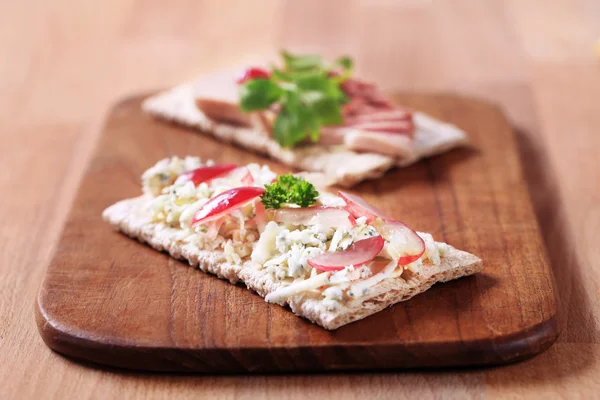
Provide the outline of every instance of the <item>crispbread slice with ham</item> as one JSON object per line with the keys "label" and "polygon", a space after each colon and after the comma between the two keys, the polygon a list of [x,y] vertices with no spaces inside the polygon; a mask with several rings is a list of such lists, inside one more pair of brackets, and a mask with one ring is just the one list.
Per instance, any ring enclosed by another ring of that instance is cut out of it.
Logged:
{"label": "crispbread slice with ham", "polygon": [[267,135],[258,133],[256,129],[217,122],[209,118],[196,107],[194,93],[194,85],[186,84],[149,98],[143,104],[144,110],[162,119],[175,122],[198,130],[207,133],[224,142],[230,142],[248,150],[271,157],[291,167],[310,172],[321,172],[326,175],[329,182],[348,187],[366,179],[378,178],[395,165],[395,159],[380,154],[372,153],[359,153],[349,150],[342,145],[306,145],[291,149],[283,148],[274,140]]}
{"label": "crispbread slice with ham", "polygon": [[[293,168],[326,174],[329,181],[348,187],[367,179],[377,178],[393,167],[409,165],[424,157],[435,155],[467,143],[467,136],[464,131],[419,112],[412,113],[412,121],[399,115],[404,111],[389,109],[383,98],[372,100],[383,104],[383,109],[373,109],[372,115],[366,116],[356,113],[357,107],[352,108],[348,115],[348,124],[338,127],[327,127],[323,129],[321,143],[306,143],[290,149],[281,147],[269,134],[275,115],[273,111],[246,113],[240,111],[235,94],[235,80],[231,71],[210,76],[193,83],[185,84],[151,97],[142,104],[144,110],[162,119],[175,122],[207,133],[221,140],[233,143],[251,151],[271,157]],[[415,124],[412,138],[399,132],[390,132],[389,121],[402,121],[401,126]],[[377,130],[383,126],[381,133]]]}

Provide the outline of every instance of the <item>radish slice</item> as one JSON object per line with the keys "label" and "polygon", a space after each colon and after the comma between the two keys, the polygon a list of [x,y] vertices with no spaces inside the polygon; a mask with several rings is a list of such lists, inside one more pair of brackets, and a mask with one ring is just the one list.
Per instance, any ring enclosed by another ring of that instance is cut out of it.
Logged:
{"label": "radish slice", "polygon": [[330,271],[341,270],[349,265],[360,266],[374,259],[381,251],[385,242],[381,236],[375,236],[370,238],[361,240],[354,243],[346,250],[335,252],[327,252],[323,253],[318,256],[308,260],[308,264],[320,271]]}
{"label": "radish slice", "polygon": [[398,258],[398,265],[407,265],[419,259],[425,251],[425,244],[422,238],[413,230],[401,222],[397,221],[387,220],[379,230],[382,235],[389,243],[387,249],[390,254],[393,258]]}
{"label": "radish slice", "polygon": [[283,208],[274,211],[274,220],[277,222],[288,223],[294,225],[313,225],[320,224],[330,228],[344,228],[349,229],[357,223],[347,210],[341,208],[329,207],[307,207],[305,208]]}
{"label": "radish slice", "polygon": [[366,202],[365,200],[358,196],[343,192],[339,190],[338,194],[346,203],[345,209],[356,218],[363,217],[367,217],[367,223],[369,223],[377,219],[377,218],[381,218],[385,220],[391,218],[382,211]]}
{"label": "radish slice", "polygon": [[258,201],[255,205],[255,216],[249,221],[254,221],[260,233],[264,231],[268,221],[267,222],[267,217],[265,208],[262,202]]}
{"label": "radish slice", "polygon": [[206,166],[195,169],[182,174],[177,178],[176,183],[181,183],[189,181],[193,182],[195,186],[226,174],[239,167],[234,164],[219,164],[221,165]]}
{"label": "radish slice", "polygon": [[199,223],[206,223],[221,217],[230,212],[245,205],[250,201],[258,197],[264,193],[264,189],[256,187],[238,187],[226,191],[212,198],[207,202],[196,212],[192,221],[192,226],[193,226]]}
{"label": "radish slice", "polygon": [[218,234],[221,227],[224,221],[222,218],[220,219],[214,220],[208,223],[208,225],[207,236],[211,239],[215,239]]}
{"label": "radish slice", "polygon": [[246,168],[246,173],[242,179],[241,178],[241,183],[245,184],[243,185],[249,186],[253,185],[255,181],[253,176],[248,168]]}

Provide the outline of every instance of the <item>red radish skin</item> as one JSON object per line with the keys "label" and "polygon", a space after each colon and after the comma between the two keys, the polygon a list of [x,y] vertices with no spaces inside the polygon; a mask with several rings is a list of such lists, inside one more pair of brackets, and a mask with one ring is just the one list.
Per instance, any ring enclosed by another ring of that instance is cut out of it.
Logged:
{"label": "red radish skin", "polygon": [[206,223],[213,221],[242,206],[255,199],[264,193],[264,188],[250,187],[245,186],[231,189],[219,194],[211,199],[206,203],[196,212],[192,221],[192,226],[193,226],[199,223]]}
{"label": "red radish skin", "polygon": [[260,202],[255,203],[255,215],[253,219],[255,221],[256,225],[259,229],[259,232],[262,232],[264,230],[267,223],[267,219],[266,212],[265,208],[262,202],[258,201]]}
{"label": "red radish skin", "polygon": [[385,222],[380,231],[384,238],[390,242],[391,248],[397,250],[397,253],[406,253],[399,257],[398,265],[406,265],[416,261],[425,253],[425,244],[421,237],[413,230],[402,222],[393,220],[382,211],[371,205],[361,198],[361,197],[340,191],[339,196],[343,198],[346,203],[345,209],[349,211],[355,218],[366,216],[368,224],[369,223],[380,217]]}
{"label": "red radish skin", "polygon": [[398,262],[398,266],[402,266],[407,265],[418,260],[422,255],[423,253],[420,255],[404,256],[399,258]]}
{"label": "red radish skin", "polygon": [[423,239],[413,230],[403,223],[398,221],[387,220],[379,230],[382,235],[389,243],[388,248],[395,252],[395,255],[400,255],[398,261],[398,265],[406,265],[416,261],[424,254],[426,248]]}
{"label": "red radish skin", "polygon": [[197,186],[202,183],[206,182],[221,176],[225,175],[239,167],[235,164],[218,164],[220,165],[207,166],[201,167],[184,173],[179,176],[176,181],[177,183],[191,181]]}
{"label": "red radish skin", "polygon": [[356,226],[356,219],[353,217],[355,216],[349,215],[348,218],[352,227]]}
{"label": "red radish skin", "polygon": [[327,252],[323,253],[318,256],[308,260],[308,264],[320,271],[334,271],[343,270],[346,266],[351,265],[358,267],[374,259],[380,253],[383,248],[385,241],[381,236],[375,236],[370,238],[361,240],[354,243],[346,250],[334,252]]}
{"label": "red radish skin", "polygon": [[270,79],[271,73],[263,68],[251,67],[243,71],[240,75],[236,80],[236,82],[239,86],[249,80],[258,79]]}
{"label": "red radish skin", "polygon": [[378,218],[381,218],[385,220],[391,218],[382,211],[366,202],[365,200],[358,196],[343,192],[339,190],[339,195],[346,203],[345,209],[355,218],[363,217],[367,217],[367,223],[371,223]]}
{"label": "red radish skin", "polygon": [[253,185],[255,181],[254,178],[250,172],[248,168],[246,168],[246,173],[242,179],[241,182],[245,185],[249,186]]}
{"label": "red radish skin", "polygon": [[218,235],[220,228],[225,220],[222,218],[214,220],[213,220],[207,224],[208,226],[207,235],[210,239],[214,239]]}

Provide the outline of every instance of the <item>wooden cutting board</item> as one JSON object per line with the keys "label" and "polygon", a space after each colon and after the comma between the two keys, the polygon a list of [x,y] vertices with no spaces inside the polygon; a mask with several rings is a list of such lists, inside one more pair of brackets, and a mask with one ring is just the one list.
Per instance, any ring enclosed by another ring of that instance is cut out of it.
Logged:
{"label": "wooden cutting board", "polygon": [[434,237],[482,257],[486,272],[436,286],[425,293],[332,333],[301,319],[282,307],[271,305],[248,290],[203,273],[118,233],[101,220],[102,209],[119,200],[139,195],[141,172],[166,156],[193,154],[223,162],[266,163],[279,172],[287,171],[286,167],[186,129],[160,122],[140,112],[141,95],[125,100],[113,109],[104,128],[97,152],[85,175],[37,300],[36,317],[42,338],[51,349],[77,359],[124,368],[168,371],[238,372],[352,370],[502,364],[530,357],[548,348],[558,336],[553,280],[525,183],[511,127],[497,107],[478,100],[454,96],[405,94],[395,96],[398,101],[455,124],[470,133],[473,148],[456,150],[389,173],[384,178],[359,184],[354,190],[385,211],[418,230],[430,232]]}

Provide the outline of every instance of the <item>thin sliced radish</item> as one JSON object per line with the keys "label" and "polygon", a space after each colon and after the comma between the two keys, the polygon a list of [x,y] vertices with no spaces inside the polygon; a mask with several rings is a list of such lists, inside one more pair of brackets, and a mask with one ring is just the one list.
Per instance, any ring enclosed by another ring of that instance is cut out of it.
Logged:
{"label": "thin sliced radish", "polygon": [[255,215],[253,219],[260,233],[262,233],[264,230],[267,223],[267,217],[265,208],[262,202],[258,201],[260,202],[255,203]]}
{"label": "thin sliced radish", "polygon": [[231,189],[221,193],[208,201],[196,212],[192,221],[192,226],[193,226],[199,223],[206,223],[219,218],[234,210],[243,206],[249,202],[255,199],[264,193],[264,188],[250,187],[245,186]]}
{"label": "thin sliced radish", "polygon": [[425,251],[425,244],[422,238],[413,230],[400,221],[387,220],[379,230],[381,234],[389,243],[387,248],[390,255],[394,258],[398,258],[398,265],[407,265],[419,259]]}
{"label": "thin sliced radish", "polygon": [[374,259],[381,251],[385,242],[381,236],[375,236],[370,238],[361,240],[354,243],[346,250],[334,252],[327,252],[323,253],[318,256],[308,260],[308,264],[320,271],[332,271],[341,270],[350,265],[357,267],[362,265]]}
{"label": "thin sliced radish", "polygon": [[215,239],[218,234],[221,227],[225,219],[221,218],[219,219],[213,220],[208,223],[208,225],[207,236],[211,239]]}
{"label": "thin sliced radish", "polygon": [[196,187],[201,183],[206,182],[226,174],[239,167],[234,164],[220,164],[218,165],[206,166],[202,167],[186,172],[182,174],[177,178],[176,183],[180,183],[190,181],[192,181]]}
{"label": "thin sliced radish", "polygon": [[351,214],[346,209],[331,207],[307,207],[305,208],[282,208],[274,211],[274,219],[276,222],[287,223],[294,225],[314,225],[318,224],[333,228],[344,228],[348,229],[357,224]]}
{"label": "thin sliced radish", "polygon": [[245,185],[249,186],[253,185],[255,181],[253,176],[248,168],[246,166],[246,173],[242,179],[241,178],[241,182]]}
{"label": "thin sliced radish", "polygon": [[341,191],[337,194],[347,203],[345,208],[350,214],[356,218],[363,217],[367,217],[367,223],[370,223],[378,218],[387,219],[391,218],[382,211],[366,202],[365,200],[358,196],[347,193]]}

